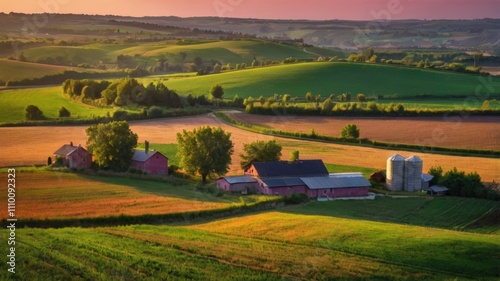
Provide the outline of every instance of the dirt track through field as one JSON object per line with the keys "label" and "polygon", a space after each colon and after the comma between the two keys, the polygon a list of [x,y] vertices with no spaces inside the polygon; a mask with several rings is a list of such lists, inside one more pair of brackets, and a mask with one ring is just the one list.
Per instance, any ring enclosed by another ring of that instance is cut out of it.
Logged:
{"label": "dirt track through field", "polygon": [[[283,159],[288,159],[290,151],[299,150],[302,159],[322,159],[327,163],[385,169],[386,159],[395,153],[399,153],[405,156],[416,155],[421,157],[424,161],[424,172],[432,166],[441,165],[446,170],[455,167],[468,172],[477,171],[485,181],[500,180],[500,159],[494,159],[474,157],[463,157],[387,150],[311,142],[278,138],[256,134],[226,125],[211,115],[198,116],[131,122],[131,129],[138,134],[140,143],[147,140],[153,143],[176,143],[176,134],[184,129],[191,130],[202,125],[219,126],[232,133],[232,139],[235,144],[235,149],[230,174],[241,174],[243,170],[239,168],[240,159],[239,155],[243,150],[243,143],[249,143],[256,140],[264,140],[275,139],[283,145]],[[46,164],[48,156],[52,156],[54,151],[64,144],[72,141],[76,145],[80,144],[84,146],[87,138],[85,132],[86,126],[76,126],[72,127],[40,127],[0,128],[0,167],[25,166],[36,164]]]}

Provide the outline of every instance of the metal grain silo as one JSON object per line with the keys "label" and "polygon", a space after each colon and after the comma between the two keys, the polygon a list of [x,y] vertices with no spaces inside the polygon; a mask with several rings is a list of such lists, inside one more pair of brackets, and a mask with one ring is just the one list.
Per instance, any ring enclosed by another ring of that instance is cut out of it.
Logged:
{"label": "metal grain silo", "polygon": [[394,191],[399,191],[403,190],[404,184],[404,168],[405,160],[403,156],[397,154],[392,156],[387,159],[387,174],[386,181],[388,189]]}
{"label": "metal grain silo", "polygon": [[423,162],[418,156],[412,156],[404,160],[405,171],[404,174],[404,190],[411,192],[421,190],[422,182],[422,170]]}

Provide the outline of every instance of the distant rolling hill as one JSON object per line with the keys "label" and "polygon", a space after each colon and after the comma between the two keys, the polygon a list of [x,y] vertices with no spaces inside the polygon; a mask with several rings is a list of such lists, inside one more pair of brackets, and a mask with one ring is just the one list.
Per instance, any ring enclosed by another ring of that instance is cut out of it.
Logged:
{"label": "distant rolling hill", "polygon": [[65,70],[75,70],[76,68],[72,67],[43,64],[26,62],[21,62],[12,60],[8,60],[0,59],[0,80],[4,82],[11,80],[21,80],[25,78],[37,78],[46,75],[61,73]]}
{"label": "distant rolling hill", "polygon": [[[303,97],[308,91],[326,97],[332,94],[338,95],[348,91],[354,96],[359,93],[363,93],[368,96],[374,95],[395,96],[401,98],[419,95],[431,95],[439,97],[473,95],[477,87],[482,85],[480,76],[442,71],[437,71],[372,64],[340,63],[302,63],[296,64],[257,68],[230,72],[212,75],[173,79],[166,81],[168,87],[176,90],[181,94],[207,95],[211,86],[218,83],[224,87],[226,98],[236,95],[243,97],[271,96],[275,93]],[[500,83],[500,77],[492,77],[492,83]],[[483,94],[487,88],[482,87]],[[497,88],[496,95],[500,92]]]}

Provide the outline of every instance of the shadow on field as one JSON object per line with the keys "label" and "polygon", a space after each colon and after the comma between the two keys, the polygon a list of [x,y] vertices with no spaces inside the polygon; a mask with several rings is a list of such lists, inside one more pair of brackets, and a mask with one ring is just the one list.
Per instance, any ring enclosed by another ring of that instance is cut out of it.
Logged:
{"label": "shadow on field", "polygon": [[500,208],[500,202],[480,199],[452,197],[441,197],[437,198],[429,197],[399,198],[382,198],[378,197],[374,200],[342,200],[322,202],[312,202],[305,204],[280,209],[279,211],[284,213],[302,215],[327,216],[341,218],[382,222],[412,225],[416,226],[440,228],[460,231],[464,230],[485,233],[497,233],[500,229],[500,224],[494,225],[488,224],[487,228],[481,229],[479,226],[473,229],[468,226],[473,226],[475,222],[481,219],[495,214],[499,214]]}

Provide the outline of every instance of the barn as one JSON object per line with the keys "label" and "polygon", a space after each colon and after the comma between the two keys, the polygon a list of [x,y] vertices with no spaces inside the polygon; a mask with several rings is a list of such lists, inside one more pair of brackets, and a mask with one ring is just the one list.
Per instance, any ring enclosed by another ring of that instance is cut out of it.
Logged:
{"label": "barn", "polygon": [[331,198],[348,197],[361,197],[368,196],[368,190],[371,185],[369,181],[363,177],[362,173],[335,173],[327,176],[317,177],[301,177],[300,179],[304,182],[307,187],[307,193],[308,197],[327,197]]}
{"label": "barn", "polygon": [[259,179],[259,191],[261,194],[274,195],[286,196],[291,194],[306,193],[306,186],[302,180],[298,177],[278,177],[274,178],[267,178]]}
{"label": "barn", "polygon": [[80,145],[75,147],[72,142],[70,144],[66,144],[53,153],[57,159],[62,159],[62,164],[70,168],[75,169],[88,169],[92,167],[92,155]]}
{"label": "barn", "polygon": [[152,150],[151,152],[149,149],[149,143],[146,141],[144,150],[136,149],[134,150],[134,154],[132,159],[131,168],[135,169],[140,170],[149,174],[154,175],[159,175],[168,174],[168,158],[161,153],[157,151]]}
{"label": "barn", "polygon": [[322,160],[298,160],[293,162],[283,161],[259,162],[253,163],[250,167],[245,170],[245,174],[248,175],[260,178],[273,177],[287,177],[310,176],[317,176],[328,175],[328,172]]}
{"label": "barn", "polygon": [[226,177],[222,177],[217,180],[216,184],[218,188],[230,192],[235,192],[245,194],[252,193],[256,193],[258,188],[258,184],[257,180],[250,176],[230,176]]}

